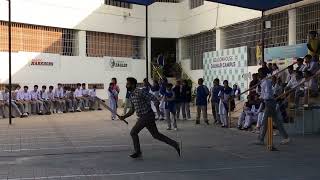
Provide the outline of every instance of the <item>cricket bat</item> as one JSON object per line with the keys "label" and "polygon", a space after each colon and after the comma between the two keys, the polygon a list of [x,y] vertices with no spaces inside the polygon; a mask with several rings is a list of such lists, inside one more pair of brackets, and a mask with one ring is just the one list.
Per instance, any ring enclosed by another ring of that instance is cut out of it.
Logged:
{"label": "cricket bat", "polygon": [[[99,98],[98,99],[102,102],[104,102],[102,104],[105,108],[111,112],[116,114],[117,117],[120,118],[120,114],[119,116],[116,112],[114,112],[114,110],[109,107],[105,102],[106,101]],[[125,120],[121,120],[124,121],[128,126],[128,122]]]}

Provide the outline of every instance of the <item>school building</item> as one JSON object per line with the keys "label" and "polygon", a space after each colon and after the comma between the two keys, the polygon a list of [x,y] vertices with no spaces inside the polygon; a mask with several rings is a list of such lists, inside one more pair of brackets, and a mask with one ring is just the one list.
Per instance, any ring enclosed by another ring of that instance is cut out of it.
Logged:
{"label": "school building", "polygon": [[[146,7],[112,0],[57,0],[53,1],[39,0],[13,0],[12,5],[12,66],[12,78],[14,84],[27,85],[55,85],[59,83],[74,85],[79,82],[89,84],[89,88],[93,85],[98,85],[98,96],[106,98],[106,90],[112,77],[118,78],[122,99],[125,95],[125,77],[134,76],[141,82],[146,76],[146,52],[149,55],[148,68],[149,77],[151,77],[152,64],[160,53],[166,53],[168,61],[180,64],[185,74],[194,81],[201,77],[205,77],[207,82],[211,81],[210,77],[216,76],[240,83],[245,90],[250,79],[250,73],[256,71],[259,64],[257,53],[257,46],[261,38],[262,24],[260,19],[262,15],[260,11],[253,10],[200,0],[160,0],[148,7],[148,39],[145,38],[146,32]],[[320,4],[318,0],[305,0],[297,3],[274,9],[265,12],[266,27],[264,31],[265,45],[270,52],[281,53],[282,58],[272,54],[266,55],[271,61],[286,61],[287,64],[306,50],[305,44],[308,40],[308,31],[313,30],[320,30]],[[8,16],[7,1],[0,1],[0,82],[2,86],[8,82]],[[206,63],[209,56],[222,63],[216,72],[205,71],[209,67]],[[235,63],[224,63],[228,61],[239,61],[240,69],[236,68],[230,69]],[[148,53],[146,49],[146,41],[148,41]]]}

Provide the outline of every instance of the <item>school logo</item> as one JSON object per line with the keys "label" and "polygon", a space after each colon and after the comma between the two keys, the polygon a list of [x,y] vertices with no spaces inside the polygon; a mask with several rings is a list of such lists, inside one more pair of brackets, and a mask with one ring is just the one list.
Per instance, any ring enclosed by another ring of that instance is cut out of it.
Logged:
{"label": "school logo", "polygon": [[113,59],[111,59],[109,63],[110,67],[113,68],[115,67],[115,60]]}
{"label": "school logo", "polygon": [[127,68],[128,66],[128,64],[124,61],[115,61],[114,59],[110,59],[109,64],[111,68]]}

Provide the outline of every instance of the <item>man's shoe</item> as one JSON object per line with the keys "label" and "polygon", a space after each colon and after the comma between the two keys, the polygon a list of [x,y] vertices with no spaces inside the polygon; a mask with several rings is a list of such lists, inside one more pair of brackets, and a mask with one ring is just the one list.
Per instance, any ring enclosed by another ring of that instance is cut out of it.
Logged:
{"label": "man's shoe", "polygon": [[130,157],[136,159],[134,158],[138,158],[142,156],[142,153],[141,152],[137,152],[132,154],[131,153]]}
{"label": "man's shoe", "polygon": [[102,109],[103,108],[98,108],[98,111],[101,111]]}
{"label": "man's shoe", "polygon": [[177,148],[175,148],[180,158],[181,155],[181,152],[180,147],[178,142],[176,147]]}
{"label": "man's shoe", "polygon": [[253,143],[256,145],[264,145],[264,142],[262,141],[258,141]]}
{"label": "man's shoe", "polygon": [[281,145],[285,145],[290,143],[290,139],[288,138],[284,139],[280,142]]}
{"label": "man's shoe", "polygon": [[206,124],[209,125],[209,121],[205,121]]}
{"label": "man's shoe", "polygon": [[200,124],[200,121],[196,120],[196,123],[197,125]]}

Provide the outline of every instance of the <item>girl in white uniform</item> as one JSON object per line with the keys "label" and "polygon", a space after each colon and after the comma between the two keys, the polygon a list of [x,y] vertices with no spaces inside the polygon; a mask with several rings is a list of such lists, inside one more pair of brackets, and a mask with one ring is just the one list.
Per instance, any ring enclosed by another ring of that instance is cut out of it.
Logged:
{"label": "girl in white uniform", "polygon": [[117,103],[118,91],[112,87],[114,87],[114,84],[112,83],[110,83],[108,90],[109,103],[109,107],[113,110],[111,119],[114,120],[116,119],[117,105],[118,107]]}

